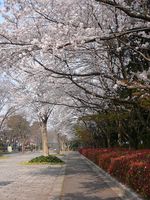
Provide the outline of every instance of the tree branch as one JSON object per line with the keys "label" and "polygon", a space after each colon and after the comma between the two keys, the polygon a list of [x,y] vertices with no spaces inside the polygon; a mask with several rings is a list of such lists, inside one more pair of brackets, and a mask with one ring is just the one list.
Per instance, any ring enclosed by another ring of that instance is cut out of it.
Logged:
{"label": "tree branch", "polygon": [[115,2],[116,1],[108,0],[95,0],[100,3],[104,3],[104,4],[112,6],[122,11],[128,15],[129,16],[134,18],[141,19],[146,21],[150,21],[150,16],[146,14],[137,12],[132,10],[132,11],[127,7],[125,7],[120,4]]}

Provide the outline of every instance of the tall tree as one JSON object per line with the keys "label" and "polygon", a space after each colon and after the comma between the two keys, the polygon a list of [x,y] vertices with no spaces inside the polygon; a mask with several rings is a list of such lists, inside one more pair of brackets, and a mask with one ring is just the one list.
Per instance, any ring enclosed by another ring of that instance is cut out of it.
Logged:
{"label": "tall tree", "polygon": [[22,148],[22,152],[26,151],[25,150],[25,143],[27,142],[27,138],[28,140],[30,136],[30,127],[29,123],[23,116],[19,115],[16,115],[9,117],[7,121],[7,123],[8,129],[9,127],[12,135],[12,138],[17,138],[21,144]]}

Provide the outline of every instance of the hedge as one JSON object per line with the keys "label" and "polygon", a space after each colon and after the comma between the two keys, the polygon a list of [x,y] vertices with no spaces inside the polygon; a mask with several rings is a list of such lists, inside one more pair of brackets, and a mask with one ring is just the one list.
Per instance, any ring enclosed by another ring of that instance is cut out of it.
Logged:
{"label": "hedge", "polygon": [[100,167],[116,178],[123,183],[128,185],[137,192],[144,197],[149,198],[150,198],[150,150],[129,150],[121,148],[113,148],[101,149],[87,148],[83,148],[79,150],[80,153],[89,159],[94,162]]}
{"label": "hedge", "polygon": [[142,195],[142,196],[147,198],[150,197],[150,164],[148,163],[142,162],[138,161],[140,162],[135,162],[130,165],[130,168],[128,172],[127,179],[127,184],[131,187],[137,192]]}

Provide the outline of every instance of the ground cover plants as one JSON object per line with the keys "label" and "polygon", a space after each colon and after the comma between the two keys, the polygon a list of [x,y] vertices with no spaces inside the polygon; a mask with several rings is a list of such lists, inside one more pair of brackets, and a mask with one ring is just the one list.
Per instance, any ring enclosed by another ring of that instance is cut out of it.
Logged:
{"label": "ground cover plants", "polygon": [[102,149],[96,148],[98,149],[90,148],[84,148],[79,150],[80,153],[92,161],[104,170],[117,179],[121,182],[127,185],[133,189],[143,197],[147,199],[150,199],[150,151],[149,149],[145,150],[131,150],[120,148],[112,148]]}
{"label": "ground cover plants", "polygon": [[0,159],[5,159],[9,157],[6,156],[0,155]]}
{"label": "ground cover plants", "polygon": [[27,162],[25,162],[22,164],[31,165],[36,164],[34,165],[39,164],[55,164],[53,165],[58,164],[64,164],[64,161],[63,161],[57,157],[53,155],[44,156],[43,155],[36,157]]}

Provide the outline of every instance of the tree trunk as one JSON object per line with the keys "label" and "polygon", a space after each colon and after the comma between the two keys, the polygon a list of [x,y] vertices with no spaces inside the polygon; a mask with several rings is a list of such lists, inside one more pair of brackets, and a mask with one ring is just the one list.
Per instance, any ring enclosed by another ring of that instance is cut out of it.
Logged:
{"label": "tree trunk", "polygon": [[44,156],[48,156],[49,154],[48,138],[47,129],[47,122],[43,122],[42,120],[41,124],[41,128],[42,140],[42,144],[43,154]]}
{"label": "tree trunk", "polygon": [[118,143],[119,147],[122,147],[122,136],[121,123],[119,119],[118,124],[118,132],[117,130],[118,134]]}
{"label": "tree trunk", "polygon": [[57,136],[58,145],[57,150],[57,154],[60,154],[61,149],[61,145],[60,136],[58,133]]}
{"label": "tree trunk", "polygon": [[25,140],[23,140],[22,145],[22,153],[26,152],[25,151]]}
{"label": "tree trunk", "polygon": [[111,146],[111,140],[109,132],[106,136],[107,142],[107,147],[110,148]]}

